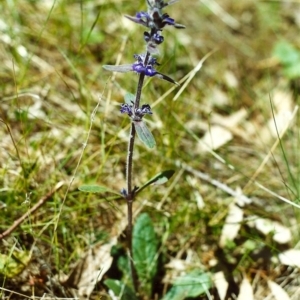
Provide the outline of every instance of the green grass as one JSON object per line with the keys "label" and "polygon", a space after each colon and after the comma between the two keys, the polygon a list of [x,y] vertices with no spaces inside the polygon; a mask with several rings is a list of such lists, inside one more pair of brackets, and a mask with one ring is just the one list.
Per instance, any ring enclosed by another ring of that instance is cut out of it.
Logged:
{"label": "green grass", "polygon": [[[160,70],[178,81],[193,69],[204,56],[212,50],[217,50],[204,63],[201,69],[183,91],[177,101],[172,101],[179,89],[172,91],[160,101],[156,100],[173,88],[169,83],[154,78],[146,81],[142,98],[143,103],[157,103],[153,108],[154,116],[146,118],[158,145],[152,150],[147,149],[138,141],[135,147],[134,172],[134,185],[140,186],[162,170],[174,169],[176,173],[167,184],[148,188],[137,198],[137,206],[150,215],[161,244],[158,253],[160,260],[160,272],[155,279],[157,299],[161,299],[171,285],[162,281],[163,275],[180,276],[176,268],[166,269],[165,265],[175,257],[189,262],[186,271],[196,266],[213,273],[217,270],[212,261],[219,262],[239,286],[243,275],[248,277],[256,289],[256,299],[263,299],[269,292],[261,292],[268,278],[280,284],[283,276],[291,279],[282,286],[292,297],[298,284],[289,271],[272,262],[268,266],[255,260],[244,243],[252,240],[257,248],[279,254],[285,249],[298,247],[299,233],[299,209],[283,202],[250,181],[277,139],[268,132],[266,125],[278,111],[278,106],[271,104],[279,90],[291,94],[291,110],[299,103],[299,92],[290,89],[297,84],[299,77],[290,82],[278,60],[271,60],[277,41],[286,40],[299,50],[300,45],[296,39],[299,29],[294,22],[294,10],[299,4],[237,2],[229,1],[219,2],[223,9],[239,22],[240,27],[234,30],[200,1],[183,0],[167,8],[168,13],[179,23],[186,25],[186,30],[164,29],[165,42],[160,48]],[[53,276],[70,273],[81,255],[93,244],[109,241],[115,233],[125,201],[108,201],[103,195],[82,193],[78,189],[80,185],[97,183],[119,192],[125,185],[125,169],[129,120],[118,112],[125,92],[135,92],[138,77],[134,73],[113,75],[102,69],[102,65],[115,63],[120,55],[121,63],[132,63],[132,55],[144,51],[142,27],[129,23],[122,15],[146,9],[143,1],[15,1],[1,1],[0,34],[0,191],[1,233],[7,229],[60,181],[66,184],[36,212],[28,217],[10,236],[1,241],[1,254],[12,256],[13,246],[19,251],[35,249],[31,264],[26,263],[24,269],[38,277],[40,265],[47,264]],[[227,185],[233,190],[240,188],[246,196],[254,198],[260,206],[252,205],[244,209],[246,216],[261,215],[268,219],[277,219],[292,230],[292,241],[283,246],[243,224],[238,236],[228,248],[220,249],[218,245],[221,232],[232,197],[218,188],[176,165],[177,159]],[[255,180],[274,193],[300,205],[299,111]],[[223,117],[227,127],[229,117],[243,108],[246,113],[237,125],[231,128],[232,138],[228,143],[212,152],[202,152],[199,147],[199,140]],[[0,277],[3,296],[12,299],[24,299],[16,294],[41,296],[46,291],[43,287],[30,285],[29,274],[12,278]],[[95,297],[108,299],[106,287],[100,283],[94,291]],[[83,148],[91,123],[91,115],[99,100],[99,106],[94,118],[86,148]],[[67,297],[57,287],[49,287],[55,296]],[[200,198],[205,202],[203,208],[196,204]],[[116,279],[112,270],[106,278]],[[209,293],[216,295],[214,287]],[[201,299],[209,299],[207,295],[203,295]]]}

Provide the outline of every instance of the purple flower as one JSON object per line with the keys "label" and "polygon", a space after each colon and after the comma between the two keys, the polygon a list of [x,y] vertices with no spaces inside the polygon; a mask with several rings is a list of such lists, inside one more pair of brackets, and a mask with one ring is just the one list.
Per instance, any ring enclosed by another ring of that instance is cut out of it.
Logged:
{"label": "purple flower", "polygon": [[152,114],[154,113],[152,113],[150,105],[146,104],[145,104],[140,107],[142,108],[138,108],[135,113],[137,114],[135,115],[138,115],[142,117],[147,114],[153,115]]}
{"label": "purple flower", "polygon": [[141,121],[144,116],[144,115],[148,114],[150,115],[154,114],[152,113],[150,105],[146,104],[143,105],[139,108],[134,108],[134,104],[130,104],[124,103],[126,104],[122,104],[120,110],[121,113],[125,113],[134,121]]}
{"label": "purple flower", "polygon": [[175,84],[179,85],[178,83],[168,76],[161,73],[157,71],[154,67],[155,65],[159,65],[154,57],[150,57],[148,64],[145,67],[144,63],[144,59],[145,55],[143,54],[141,55],[134,55],[136,62],[132,64],[126,64],[117,66],[111,65],[104,65],[103,68],[109,71],[125,73],[131,71],[151,77],[157,77]]}
{"label": "purple flower", "polygon": [[120,192],[122,196],[126,199],[128,196],[127,190],[124,188],[122,188]]}
{"label": "purple flower", "polygon": [[151,29],[150,33],[148,32],[144,32],[144,40],[146,41],[147,45],[147,52],[151,53],[152,55],[155,54],[159,54],[159,51],[157,50],[157,46],[161,44],[164,40],[164,38],[161,34],[161,31],[157,31],[156,29]]}
{"label": "purple flower", "polygon": [[[134,56],[132,56],[136,59],[136,63],[143,64],[144,66],[145,54],[134,54]],[[150,56],[150,57],[147,64],[148,65],[154,66],[155,65],[161,65],[156,61],[158,60],[154,57]]]}
{"label": "purple flower", "polygon": [[169,15],[165,13],[163,14],[160,9],[159,9],[155,7],[152,9],[148,11],[150,12],[138,12],[135,17],[125,15],[125,17],[134,22],[138,24],[142,25],[151,29],[161,30],[167,25],[173,26],[176,28],[185,28],[185,26],[180,24],[175,23],[175,20],[169,17]]}
{"label": "purple flower", "polygon": [[134,113],[133,108],[133,104],[129,105],[130,104],[122,104],[120,110],[120,112],[124,114],[124,113],[128,114],[128,115],[130,118],[133,114]]}
{"label": "purple flower", "polygon": [[[147,53],[151,55],[158,54],[157,46],[163,42],[164,38],[161,34],[163,29],[166,25],[173,26],[176,28],[185,28],[185,26],[176,23],[174,19],[170,17],[167,13],[163,13],[162,10],[164,7],[173,4],[179,0],[170,0],[168,3],[163,0],[146,0],[148,7],[148,12],[142,11],[136,13],[135,17],[125,15],[125,17],[134,22],[142,25],[151,29],[149,32],[144,32],[144,39],[147,44]],[[168,76],[158,72],[155,68],[156,65],[159,65],[154,57],[150,56],[149,60],[145,63],[145,53],[140,55],[134,55],[136,61],[132,64],[126,64],[117,66],[109,65],[103,65],[104,69],[115,72],[120,72],[125,73],[131,71],[151,77],[157,77],[175,84],[179,85],[178,83]]]}
{"label": "purple flower", "polygon": [[149,32],[144,32],[144,39],[147,43],[152,42],[156,44],[157,45],[161,44],[164,40],[164,38],[159,32],[155,32],[152,36]]}

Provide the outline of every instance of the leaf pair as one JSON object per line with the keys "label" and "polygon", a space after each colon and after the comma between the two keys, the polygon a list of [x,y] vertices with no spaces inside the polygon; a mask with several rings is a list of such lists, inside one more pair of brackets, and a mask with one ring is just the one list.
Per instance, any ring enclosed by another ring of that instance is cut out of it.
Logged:
{"label": "leaf pair", "polygon": [[[139,188],[137,189],[135,193],[136,195],[151,184],[156,185],[160,185],[166,183],[173,175],[175,171],[173,170],[167,170],[157,174]],[[106,193],[110,194],[115,195],[111,200],[115,200],[122,199],[123,197],[120,193],[103,186],[97,185],[83,185],[79,187],[80,191],[92,193],[98,193],[102,194]]]}
{"label": "leaf pair", "polygon": [[130,71],[145,75],[149,77],[156,77],[158,78],[169,82],[175,84],[179,86],[180,84],[167,75],[161,73],[154,69],[154,67],[150,65],[146,66],[146,67],[138,63],[133,63],[135,64],[112,65],[103,65],[103,68],[108,71],[114,72],[125,73],[130,72]]}

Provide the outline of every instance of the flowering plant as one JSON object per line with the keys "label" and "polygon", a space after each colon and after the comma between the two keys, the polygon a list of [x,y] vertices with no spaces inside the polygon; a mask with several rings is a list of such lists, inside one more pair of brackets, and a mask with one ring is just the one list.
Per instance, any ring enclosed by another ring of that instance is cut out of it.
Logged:
{"label": "flowering plant", "polygon": [[172,26],[176,28],[185,28],[183,25],[176,23],[174,19],[170,17],[167,13],[163,13],[164,8],[178,1],[179,0],[173,0],[166,2],[163,0],[146,0],[148,8],[147,12],[142,11],[137,13],[134,17],[125,15],[126,18],[136,23],[147,27],[147,31],[142,34],[146,43],[146,53],[138,54],[134,54],[135,61],[131,64],[115,65],[104,65],[103,68],[109,71],[125,73],[130,71],[139,74],[136,95],[128,94],[125,98],[125,103],[121,105],[120,112],[129,116],[131,120],[131,126],[128,147],[126,170],[126,188],[122,189],[121,194],[127,200],[128,214],[127,239],[130,258],[132,280],[135,290],[138,291],[138,282],[132,252],[132,203],[137,193],[141,191],[146,186],[156,181],[165,182],[172,176],[174,172],[170,170],[161,173],[152,179],[141,188],[132,186],[133,153],[136,134],[147,147],[152,148],[156,145],[155,140],[142,118],[147,114],[152,115],[151,108],[149,104],[140,105],[142,88],[146,76],[151,77],[155,77],[177,85],[180,85],[170,77],[157,71],[156,68],[159,64],[154,56],[159,54],[157,47],[165,41],[162,33],[166,26]]}

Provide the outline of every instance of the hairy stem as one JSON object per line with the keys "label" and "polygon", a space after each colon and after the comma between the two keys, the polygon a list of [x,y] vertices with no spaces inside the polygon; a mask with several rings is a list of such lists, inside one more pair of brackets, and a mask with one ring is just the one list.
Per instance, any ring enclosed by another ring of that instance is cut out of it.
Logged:
{"label": "hairy stem", "polygon": [[[127,160],[126,171],[127,195],[127,212],[128,216],[127,237],[127,241],[129,252],[130,257],[130,261],[131,275],[135,291],[138,292],[138,280],[136,271],[133,260],[132,249],[132,243],[133,215],[133,211],[132,207],[135,194],[135,188],[132,188],[133,164],[133,155],[135,139],[136,132],[135,127],[133,123],[131,123],[131,127],[128,146]],[[145,74],[140,74],[137,89],[134,106],[134,110],[135,109],[139,108],[140,103],[143,84],[145,78]],[[150,55],[147,51],[146,57],[145,55],[144,65],[147,65]]]}
{"label": "hairy stem", "polygon": [[[143,84],[145,76],[145,74],[141,73],[139,77],[139,80],[137,88],[136,96],[134,106],[135,109],[139,108],[141,96]],[[148,52],[147,51],[144,61],[144,65],[145,67],[148,63],[150,57],[150,53]]]}
{"label": "hairy stem", "polygon": [[[136,131],[135,130],[134,124],[132,122],[131,127],[129,141],[128,147],[127,158],[126,172],[127,192],[127,198],[128,202],[130,200],[132,201],[134,197],[133,193],[132,184],[132,178],[133,158],[133,154],[135,138]],[[131,224],[128,224],[128,228],[129,226]]]}

